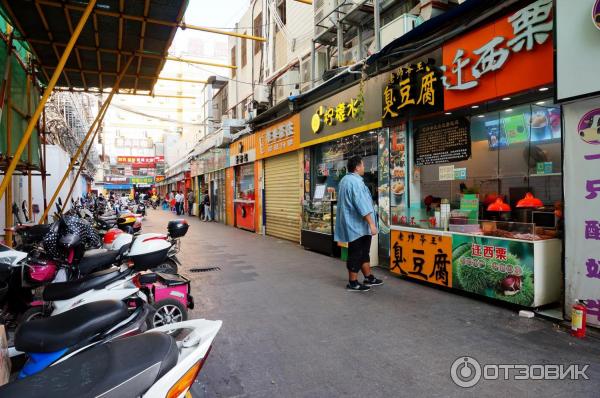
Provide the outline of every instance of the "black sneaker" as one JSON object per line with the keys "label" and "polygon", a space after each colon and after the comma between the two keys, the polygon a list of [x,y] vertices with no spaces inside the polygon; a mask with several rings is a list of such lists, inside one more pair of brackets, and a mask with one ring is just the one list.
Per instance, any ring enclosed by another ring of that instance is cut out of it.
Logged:
{"label": "black sneaker", "polygon": [[362,292],[371,290],[370,289],[370,287],[363,284],[357,283],[353,285],[349,283],[348,283],[346,287],[347,290],[354,291]]}
{"label": "black sneaker", "polygon": [[379,279],[378,279],[372,275],[371,274],[369,278],[365,278],[363,282],[364,285],[369,287],[374,286],[378,286],[383,285],[383,281]]}

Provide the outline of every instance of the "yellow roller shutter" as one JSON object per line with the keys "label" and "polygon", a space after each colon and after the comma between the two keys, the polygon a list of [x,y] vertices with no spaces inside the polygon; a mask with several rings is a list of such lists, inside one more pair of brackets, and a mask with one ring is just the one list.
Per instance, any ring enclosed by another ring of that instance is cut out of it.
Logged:
{"label": "yellow roller shutter", "polygon": [[272,236],[300,243],[301,218],[302,176],[302,168],[301,159],[298,150],[290,153],[265,159],[265,199],[266,221],[266,234]]}

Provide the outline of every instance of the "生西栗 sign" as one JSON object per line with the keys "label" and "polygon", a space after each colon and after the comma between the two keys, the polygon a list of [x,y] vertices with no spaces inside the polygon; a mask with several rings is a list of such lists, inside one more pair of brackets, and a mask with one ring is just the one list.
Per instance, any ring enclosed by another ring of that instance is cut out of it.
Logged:
{"label": "\u751f\u897f\u6817 sign", "polygon": [[536,0],[519,10],[447,43],[443,47],[443,61],[444,109],[450,110],[505,96],[552,83],[554,78],[553,39],[553,0]]}

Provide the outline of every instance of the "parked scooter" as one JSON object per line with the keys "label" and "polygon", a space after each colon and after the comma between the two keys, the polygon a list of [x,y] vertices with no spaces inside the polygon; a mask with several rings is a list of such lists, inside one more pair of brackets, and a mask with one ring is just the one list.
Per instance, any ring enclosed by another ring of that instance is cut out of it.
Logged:
{"label": "parked scooter", "polygon": [[141,333],[147,329],[147,317],[151,311],[142,300],[138,300],[130,306],[121,301],[109,300],[103,300],[83,305],[62,314],[50,318],[38,319],[20,325],[15,332],[14,347],[9,349],[11,359],[26,354],[27,360],[19,373],[19,378],[23,378],[37,373],[61,359],[75,355],[96,345],[104,343],[116,338]]}
{"label": "parked scooter", "polygon": [[[0,387],[0,397],[40,398],[63,398],[67,395],[80,398],[97,397],[113,398],[130,397],[154,398],[159,397],[185,397],[208,358],[214,339],[222,326],[222,322],[198,319],[153,329],[142,334],[113,341],[92,348],[76,356],[66,359],[43,371],[24,380],[18,380]],[[181,342],[177,341],[166,333],[181,328],[192,330]]]}

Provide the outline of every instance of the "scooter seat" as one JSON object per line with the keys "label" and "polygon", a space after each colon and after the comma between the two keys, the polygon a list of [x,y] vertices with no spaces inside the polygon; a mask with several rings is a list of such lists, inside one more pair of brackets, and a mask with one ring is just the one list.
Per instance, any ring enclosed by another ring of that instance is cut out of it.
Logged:
{"label": "scooter seat", "polygon": [[93,272],[101,270],[106,268],[116,263],[117,259],[121,253],[115,250],[95,249],[85,253],[83,257],[80,261],[77,266],[81,275],[87,275]]}
{"label": "scooter seat", "polygon": [[21,234],[27,239],[31,241],[41,241],[51,228],[51,224],[42,224],[40,225],[36,224],[29,226],[23,226],[20,230]]}
{"label": "scooter seat", "polygon": [[29,321],[19,326],[15,333],[15,348],[20,351],[31,353],[44,353],[53,352],[85,342],[91,337],[106,330],[130,316],[127,306],[123,301],[111,300],[104,300],[82,305],[58,315],[46,318]]}
{"label": "scooter seat", "polygon": [[77,397],[139,397],[177,364],[178,352],[175,340],[170,336],[157,332],[150,332],[113,341],[95,347],[35,374],[0,387],[0,396],[26,398],[63,398],[68,396]]}
{"label": "scooter seat", "polygon": [[118,268],[115,267],[90,274],[75,280],[64,282],[53,283],[46,286],[43,291],[42,296],[45,301],[53,301],[70,299],[90,290],[103,288],[113,282],[121,278],[122,274]]}

